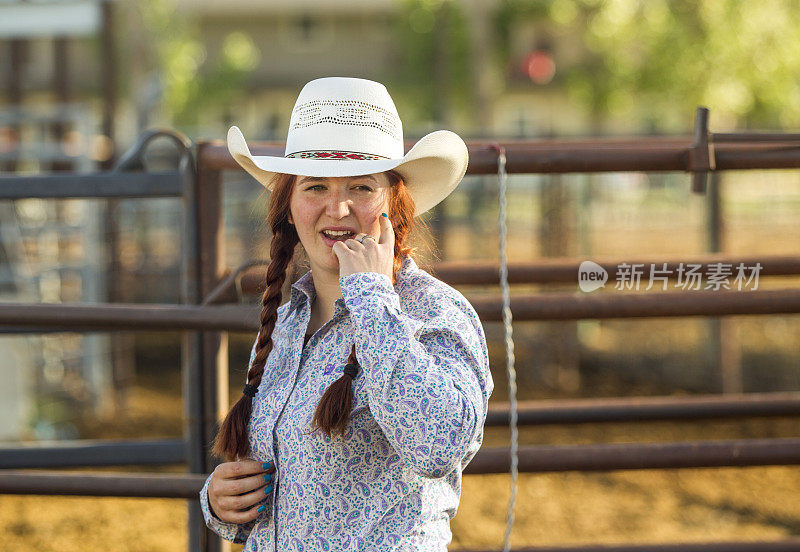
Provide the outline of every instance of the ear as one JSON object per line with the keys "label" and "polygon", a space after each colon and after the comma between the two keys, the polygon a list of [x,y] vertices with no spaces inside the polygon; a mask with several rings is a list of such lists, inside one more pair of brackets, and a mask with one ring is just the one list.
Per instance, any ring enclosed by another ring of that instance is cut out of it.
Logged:
{"label": "ear", "polygon": [[291,213],[291,212],[287,214],[287,219],[290,225],[294,225],[293,219]]}

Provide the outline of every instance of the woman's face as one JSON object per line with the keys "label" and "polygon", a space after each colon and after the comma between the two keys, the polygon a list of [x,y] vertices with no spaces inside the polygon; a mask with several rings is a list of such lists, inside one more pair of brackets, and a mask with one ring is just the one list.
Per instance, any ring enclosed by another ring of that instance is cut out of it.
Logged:
{"label": "woman's face", "polygon": [[355,237],[359,233],[370,234],[378,238],[380,233],[379,217],[383,211],[387,213],[391,194],[389,177],[385,173],[348,177],[317,177],[297,176],[290,203],[290,219],[310,260],[312,271],[339,272],[338,260],[332,249],[333,243]]}

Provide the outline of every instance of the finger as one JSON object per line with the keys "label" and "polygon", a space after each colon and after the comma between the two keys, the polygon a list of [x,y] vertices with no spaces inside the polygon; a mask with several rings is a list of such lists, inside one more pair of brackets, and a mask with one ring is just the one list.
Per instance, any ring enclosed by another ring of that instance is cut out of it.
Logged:
{"label": "finger", "polygon": [[343,260],[343,255],[347,254],[350,251],[346,245],[342,241],[337,241],[332,245],[332,250],[337,257],[340,262]]}
{"label": "finger", "polygon": [[223,510],[233,513],[248,509],[269,497],[273,491],[274,483],[269,483],[259,487],[252,491],[242,495],[224,496],[219,497],[217,501]]}
{"label": "finger", "polygon": [[394,248],[394,241],[395,237],[394,230],[392,226],[391,222],[386,213],[382,213],[380,217],[379,215],[381,234],[378,243],[381,244],[386,244]]}
{"label": "finger", "polygon": [[[217,512],[218,517],[224,521],[235,523],[244,523],[255,519],[268,508],[271,508],[271,498],[269,494],[260,494],[256,492],[256,501],[245,508],[234,508],[230,509],[221,505],[223,509],[221,512]],[[244,505],[244,502],[239,503]]]}
{"label": "finger", "polygon": [[378,241],[375,237],[369,234],[363,234],[363,233],[353,238],[359,243],[366,248],[369,248],[377,245]]}
{"label": "finger", "polygon": [[240,479],[235,479],[221,480],[216,489],[219,495],[224,496],[232,496],[245,494],[270,484],[274,483],[275,475],[271,473],[261,473]]}
{"label": "finger", "polygon": [[350,250],[355,251],[359,251],[364,252],[365,248],[364,244],[361,243],[355,239],[347,239],[344,243]]}
{"label": "finger", "polygon": [[242,524],[255,520],[260,514],[259,509],[263,505],[265,508],[272,507],[268,504],[259,504],[253,506],[249,509],[241,512],[237,511],[225,511],[222,515],[218,514],[219,517],[224,521],[231,523]]}
{"label": "finger", "polygon": [[223,479],[235,479],[243,477],[247,477],[259,473],[275,473],[274,462],[270,461],[266,462],[260,462],[252,460],[243,460],[241,461],[224,463],[219,465],[214,471]]}

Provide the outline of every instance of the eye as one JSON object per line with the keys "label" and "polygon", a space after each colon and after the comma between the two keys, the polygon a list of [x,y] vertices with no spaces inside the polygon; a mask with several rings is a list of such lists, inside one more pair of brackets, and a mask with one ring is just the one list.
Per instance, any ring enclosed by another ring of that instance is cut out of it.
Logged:
{"label": "eye", "polygon": [[355,186],[355,189],[369,192],[373,191],[371,187],[367,185],[363,184],[361,185],[359,185]]}
{"label": "eye", "polygon": [[305,190],[308,191],[324,190],[326,188],[322,185],[320,184],[316,184],[306,188]]}

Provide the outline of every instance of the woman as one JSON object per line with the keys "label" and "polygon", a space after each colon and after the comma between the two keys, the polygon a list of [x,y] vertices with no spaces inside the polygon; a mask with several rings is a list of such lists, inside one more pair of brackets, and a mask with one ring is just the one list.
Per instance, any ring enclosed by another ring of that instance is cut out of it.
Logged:
{"label": "woman", "polygon": [[[226,539],[246,544],[246,551],[445,550],[452,537],[449,524],[459,504],[462,470],[481,446],[488,399],[493,389],[483,331],[476,313],[460,293],[418,268],[405,241],[417,216],[446,197],[464,177],[468,152],[462,140],[449,130],[430,133],[403,156],[402,126],[395,107],[383,84],[361,79],[332,77],[311,81],[301,91],[291,117],[285,157],[252,157],[238,128],[232,127],[228,135],[229,151],[244,168],[271,191],[268,220],[273,233],[259,335],[253,347],[244,394],[224,420],[215,444],[215,452],[226,459],[209,477],[200,494],[206,525]],[[299,241],[312,268],[292,286],[290,301],[279,307],[286,271]]]}

